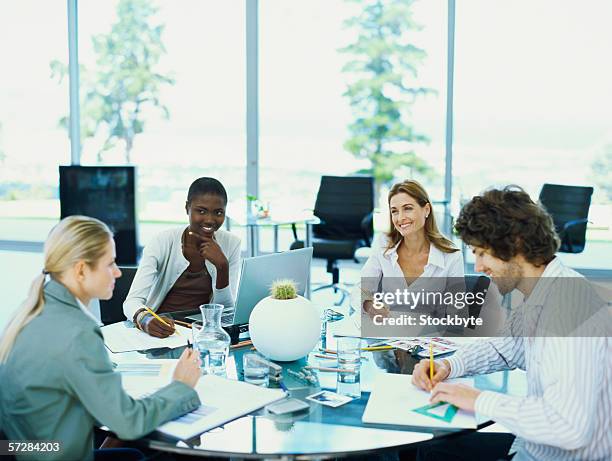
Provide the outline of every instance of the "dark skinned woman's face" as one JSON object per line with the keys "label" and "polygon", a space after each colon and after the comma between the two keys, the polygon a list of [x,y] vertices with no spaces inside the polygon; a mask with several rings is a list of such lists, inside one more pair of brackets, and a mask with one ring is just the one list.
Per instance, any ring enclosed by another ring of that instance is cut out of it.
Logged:
{"label": "dark skinned woman's face", "polygon": [[189,230],[202,236],[211,236],[223,225],[225,218],[225,214],[226,204],[224,200],[221,196],[213,194],[205,194],[193,197],[190,203],[186,203],[186,211],[189,217]]}

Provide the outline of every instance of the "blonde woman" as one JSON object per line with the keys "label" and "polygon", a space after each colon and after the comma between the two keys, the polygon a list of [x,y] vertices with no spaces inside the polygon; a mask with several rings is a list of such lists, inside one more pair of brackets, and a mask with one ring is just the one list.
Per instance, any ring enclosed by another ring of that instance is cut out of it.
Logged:
{"label": "blonde woman", "polygon": [[[448,288],[445,283],[454,281],[463,283],[464,265],[462,254],[456,246],[438,230],[429,196],[421,184],[411,179],[393,185],[388,195],[390,229],[388,233],[378,236],[372,246],[372,254],[361,270],[362,288],[368,293],[379,291],[386,292],[393,292],[397,289],[409,289],[414,292],[422,288],[429,290]],[[365,301],[364,306],[365,311],[373,314],[372,301]]]}
{"label": "blonde woman", "polygon": [[96,422],[108,427],[122,439],[136,439],[150,432],[161,424],[196,408],[200,402],[194,387],[200,375],[198,356],[187,349],[177,364],[173,377],[173,382],[147,398],[136,400],[127,395],[122,388],[120,375],[114,372],[106,350],[98,323],[86,307],[93,298],[110,299],[116,280],[121,274],[115,263],[115,247],[112,234],[104,223],[90,217],[72,216],[63,220],[53,228],[45,244],[43,272],[33,282],[28,297],[6,328],[0,340],[0,429],[11,440],[54,440],[62,442],[62,452],[48,455],[44,459],[85,460],[93,458],[93,427]]}

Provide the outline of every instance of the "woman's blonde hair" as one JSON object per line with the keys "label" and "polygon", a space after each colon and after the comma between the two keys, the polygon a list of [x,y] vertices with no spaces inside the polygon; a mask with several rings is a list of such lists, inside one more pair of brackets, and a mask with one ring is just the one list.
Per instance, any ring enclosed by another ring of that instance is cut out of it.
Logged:
{"label": "woman's blonde hair", "polygon": [[[425,221],[424,228],[426,239],[438,249],[443,252],[448,253],[452,253],[458,251],[457,247],[439,231],[432,208]],[[391,198],[396,195],[403,192],[410,196],[422,207],[429,203],[431,208],[431,203],[427,193],[421,184],[414,180],[407,180],[393,185],[388,195],[388,204],[390,205]],[[401,241],[403,237],[395,227],[390,212],[389,213],[390,230],[387,234],[388,239],[387,250],[393,248]]]}
{"label": "woman's blonde hair", "polygon": [[33,280],[27,297],[6,327],[0,340],[0,363],[5,363],[18,335],[26,325],[42,312],[44,304],[43,286],[47,274],[56,279],[63,273],[80,261],[84,261],[93,268],[105,253],[109,241],[114,235],[104,223],[94,218],[83,216],[70,216],[59,222],[51,231],[44,245],[44,267],[41,274]]}

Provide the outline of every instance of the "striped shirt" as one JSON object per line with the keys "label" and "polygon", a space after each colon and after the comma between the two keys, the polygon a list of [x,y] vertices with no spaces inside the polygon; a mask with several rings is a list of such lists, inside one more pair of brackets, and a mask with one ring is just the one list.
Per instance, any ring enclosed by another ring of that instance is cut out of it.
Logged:
{"label": "striped shirt", "polygon": [[[451,367],[450,377],[488,373],[501,370],[518,368],[527,371],[527,396],[513,396],[484,390],[475,401],[475,411],[505,426],[517,436],[515,461],[532,460],[545,461],[584,460],[612,460],[612,342],[610,336],[590,337],[546,337],[534,335],[501,337],[482,341],[465,346],[448,359]],[[566,267],[556,257],[546,268],[542,276],[547,282],[538,281],[533,291],[520,307],[527,309],[542,307],[549,296],[564,296],[579,307],[580,303],[575,294],[561,278],[580,278],[580,274]],[[552,284],[550,279],[560,279]]]}

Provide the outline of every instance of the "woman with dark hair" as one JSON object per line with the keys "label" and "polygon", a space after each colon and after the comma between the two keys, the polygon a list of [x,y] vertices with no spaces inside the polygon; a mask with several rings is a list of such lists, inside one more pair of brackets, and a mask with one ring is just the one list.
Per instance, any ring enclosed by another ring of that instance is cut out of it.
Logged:
{"label": "woman with dark hair", "polygon": [[[372,254],[361,270],[362,288],[367,284],[372,292],[381,287],[383,292],[392,292],[399,288],[416,288],[418,279],[423,278],[430,282],[434,279],[463,278],[464,274],[463,256],[452,242],[441,234],[437,227],[430,199],[421,184],[412,179],[393,185],[388,195],[390,229],[388,233],[378,236],[372,246]],[[364,304],[364,309],[371,312],[372,302],[367,300]],[[433,288],[432,284],[428,282],[427,287]]]}
{"label": "woman with dark hair", "polygon": [[227,194],[222,184],[214,178],[203,177],[194,181],[189,188],[185,209],[189,219],[189,226],[175,228],[160,233],[145,247],[142,258],[131,287],[123,306],[124,313],[128,319],[133,320],[137,327],[151,335],[162,338],[173,334],[174,328],[172,319],[166,319],[167,326],[147,312],[144,305],[159,313],[194,310],[202,304],[213,302],[225,306],[225,312],[232,312],[237,287],[241,245],[238,237],[222,229],[227,202]]}

